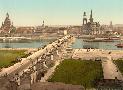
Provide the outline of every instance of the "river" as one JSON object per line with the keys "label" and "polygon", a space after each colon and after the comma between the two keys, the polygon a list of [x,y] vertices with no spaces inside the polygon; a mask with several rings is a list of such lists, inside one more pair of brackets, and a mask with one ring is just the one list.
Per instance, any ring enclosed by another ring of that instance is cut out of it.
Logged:
{"label": "river", "polygon": [[114,46],[119,43],[120,43],[120,41],[110,42],[84,42],[83,39],[76,39],[75,43],[72,45],[72,48],[94,48],[99,49],[112,50],[123,50],[123,48],[117,48],[117,46]]}
{"label": "river", "polygon": [[[44,39],[46,40],[40,39],[42,40],[35,40],[21,41],[7,42],[0,42],[0,48],[38,48],[48,44],[56,40],[57,39]],[[81,39],[76,39],[75,43],[72,45],[72,48],[93,48],[100,49],[115,50],[123,50],[123,48],[116,48],[118,47],[114,46],[120,42],[85,42]]]}

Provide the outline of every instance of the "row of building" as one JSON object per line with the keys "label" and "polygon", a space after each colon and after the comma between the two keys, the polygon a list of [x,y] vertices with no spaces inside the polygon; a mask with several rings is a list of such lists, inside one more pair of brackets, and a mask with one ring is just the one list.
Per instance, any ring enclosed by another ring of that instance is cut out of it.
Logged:
{"label": "row of building", "polygon": [[[5,35],[9,36],[13,36],[15,35],[19,36],[24,35],[43,35],[45,33],[51,34],[54,33],[58,35],[63,35],[65,30],[67,30],[67,33],[72,34],[79,35],[77,34],[82,35],[103,35],[107,33],[108,32],[112,32],[113,28],[112,22],[110,22],[110,25],[100,25],[100,23],[99,22],[95,22],[93,17],[93,13],[91,9],[91,13],[89,19],[87,17],[86,12],[84,12],[83,17],[83,22],[82,26],[77,26],[61,27],[51,27],[45,26],[44,22],[43,20],[42,25],[34,27],[32,26],[16,27],[13,25],[13,22],[11,22],[10,17],[8,13],[7,12],[6,17],[0,28],[0,36],[5,36]],[[116,29],[118,28],[113,29],[116,31],[117,31]]]}
{"label": "row of building", "polygon": [[45,28],[44,24],[44,20],[43,23],[41,26],[35,27],[30,26],[20,27],[22,26],[18,27],[15,27],[13,24],[13,23],[10,18],[9,14],[7,12],[5,20],[4,19],[4,23],[3,21],[2,24],[0,28],[0,35],[5,35],[3,36],[8,35],[9,36],[13,34],[30,34],[37,33],[41,33],[44,28]]}
{"label": "row of building", "polygon": [[[93,13],[91,9],[91,12],[90,17],[88,20],[86,13],[87,12],[84,12],[83,17],[83,22],[81,32],[81,34],[88,35],[94,35],[98,36],[101,35],[99,36],[104,35],[102,36],[110,35],[119,34],[123,34],[121,31],[123,30],[118,30],[119,26],[118,28],[115,28],[112,24],[112,20],[109,25],[102,25],[98,22],[94,22]],[[123,29],[123,28],[119,28],[122,29]]]}
{"label": "row of building", "polygon": [[83,15],[83,22],[82,29],[82,33],[88,35],[92,35],[103,34],[103,29],[100,24],[99,22],[94,22],[92,10],[91,11],[90,17],[88,22],[87,16],[85,11]]}
{"label": "row of building", "polygon": [[68,29],[65,27],[51,27],[45,26],[44,21],[43,20],[42,25],[38,26],[23,26],[15,27],[13,24],[13,22],[11,22],[9,14],[7,12],[6,17],[0,28],[0,36],[15,36],[30,35],[41,35],[45,33],[47,33],[52,34],[50,33],[63,34],[64,32],[64,30]]}

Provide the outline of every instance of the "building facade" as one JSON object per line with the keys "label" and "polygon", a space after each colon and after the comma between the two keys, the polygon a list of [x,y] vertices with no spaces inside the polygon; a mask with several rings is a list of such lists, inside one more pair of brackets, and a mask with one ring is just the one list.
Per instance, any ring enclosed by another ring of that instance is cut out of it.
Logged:
{"label": "building facade", "polygon": [[91,9],[91,14],[90,15],[89,22],[87,18],[86,12],[84,12],[83,17],[83,22],[82,29],[82,33],[86,35],[95,35],[102,34],[102,32],[100,28],[102,27],[100,26],[99,22],[94,22],[92,11]]}
{"label": "building facade", "polygon": [[2,22],[2,25],[0,29],[1,33],[7,34],[12,33],[14,32],[15,28],[13,25],[13,24],[10,19],[9,16],[8,12],[6,15],[5,21],[4,19],[4,22]]}

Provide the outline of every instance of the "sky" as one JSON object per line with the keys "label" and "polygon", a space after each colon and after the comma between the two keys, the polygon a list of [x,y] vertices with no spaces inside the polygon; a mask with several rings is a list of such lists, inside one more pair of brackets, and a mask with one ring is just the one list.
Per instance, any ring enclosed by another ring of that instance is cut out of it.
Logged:
{"label": "sky", "polygon": [[93,15],[94,21],[100,22],[102,24],[109,24],[111,20],[113,23],[114,24],[123,24],[123,0],[0,0],[0,25],[1,27],[1,23],[4,21],[7,12],[9,13],[11,21],[13,22],[15,26],[36,26],[41,25],[43,20],[45,21],[45,25],[81,25],[82,23],[83,13],[84,11],[87,13],[88,19],[90,14],[91,8],[93,11]]}

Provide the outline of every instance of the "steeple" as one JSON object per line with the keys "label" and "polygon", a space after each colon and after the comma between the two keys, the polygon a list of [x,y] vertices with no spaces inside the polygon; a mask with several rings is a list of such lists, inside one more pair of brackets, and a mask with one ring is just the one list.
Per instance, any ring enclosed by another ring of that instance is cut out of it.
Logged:
{"label": "steeple", "polygon": [[113,29],[113,25],[111,20],[110,23],[109,28],[112,29]]}
{"label": "steeple", "polygon": [[86,12],[84,12],[83,17],[83,25],[87,24],[87,19]]}
{"label": "steeple", "polygon": [[91,11],[91,19],[92,17],[92,9]]}
{"label": "steeple", "polygon": [[42,27],[44,27],[44,19],[43,22]]}
{"label": "steeple", "polygon": [[43,19],[43,23],[44,25],[44,21]]}
{"label": "steeple", "polygon": [[92,11],[91,9],[90,20],[90,22],[93,22],[93,18]]}
{"label": "steeple", "polygon": [[6,17],[9,18],[9,15],[7,11]]}

